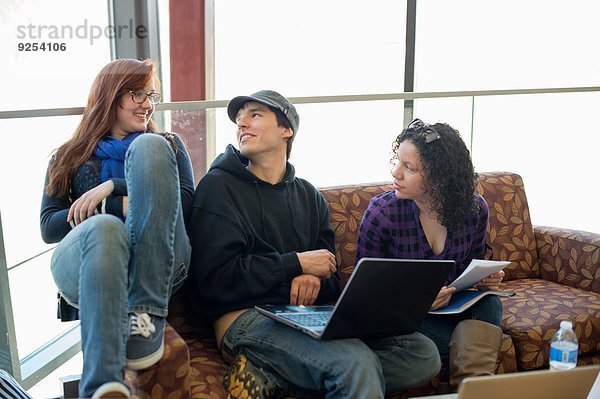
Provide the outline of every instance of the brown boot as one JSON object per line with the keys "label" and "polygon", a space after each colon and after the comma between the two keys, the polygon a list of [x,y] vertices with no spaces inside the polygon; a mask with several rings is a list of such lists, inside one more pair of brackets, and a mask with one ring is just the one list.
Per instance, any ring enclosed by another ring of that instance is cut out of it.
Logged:
{"label": "brown boot", "polygon": [[451,388],[455,393],[462,379],[471,376],[493,375],[495,371],[497,359],[500,347],[502,335],[502,331],[498,326],[485,322],[477,320],[462,320],[455,328],[449,344],[449,383]]}

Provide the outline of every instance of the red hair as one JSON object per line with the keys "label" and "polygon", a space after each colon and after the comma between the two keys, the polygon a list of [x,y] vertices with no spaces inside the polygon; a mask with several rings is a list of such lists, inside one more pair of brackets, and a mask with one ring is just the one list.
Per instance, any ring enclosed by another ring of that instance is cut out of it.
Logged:
{"label": "red hair", "polygon": [[[116,120],[117,110],[121,96],[131,90],[143,90],[153,79],[158,86],[156,74],[157,65],[153,60],[120,59],[111,62],[102,69],[93,82],[83,114],[82,119],[71,138],[55,151],[50,167],[46,191],[49,196],[68,197],[70,190],[70,182],[77,169],[84,163],[90,159],[99,141],[110,134],[110,130]],[[146,131],[157,132],[156,124],[150,119]]]}

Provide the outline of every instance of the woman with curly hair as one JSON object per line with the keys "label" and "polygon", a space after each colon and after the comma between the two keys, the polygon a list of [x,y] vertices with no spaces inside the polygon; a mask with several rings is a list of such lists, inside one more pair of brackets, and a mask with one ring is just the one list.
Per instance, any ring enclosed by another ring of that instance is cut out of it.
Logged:
{"label": "woman with curly hair", "polygon": [[187,274],[192,249],[186,231],[194,194],[194,181],[191,161],[183,141],[175,134],[159,132],[151,117],[160,99],[155,63],[150,60],[120,59],[111,62],[102,69],[94,81],[80,122],[71,138],[56,150],[49,163],[41,206],[40,220],[42,237],[46,243],[57,243],[51,262],[51,270],[62,299],[79,311],[83,357],[83,371],[79,389],[80,396],[87,398],[129,398],[131,393],[124,380],[125,368],[136,370],[148,368],[160,360],[164,351],[164,331],[169,298],[182,284]]}
{"label": "woman with curly hair", "polygon": [[[472,259],[483,259],[486,251],[485,237],[489,210],[486,202],[476,191],[477,177],[467,148],[458,131],[443,123],[429,125],[416,118],[396,139],[393,145],[392,173],[394,190],[384,193],[373,198],[363,216],[358,240],[357,261],[364,257],[415,259],[443,259],[456,261],[455,268],[450,272],[446,284],[450,284],[463,272]],[[502,305],[495,295],[487,295],[464,312],[453,315],[428,315],[418,330],[436,342],[443,365],[442,380],[449,379],[450,388],[455,390],[462,379],[468,376],[493,374],[500,345]],[[505,273],[501,271],[483,279],[475,288],[482,290],[496,290]],[[432,311],[448,305],[455,288],[443,286],[433,304]]]}

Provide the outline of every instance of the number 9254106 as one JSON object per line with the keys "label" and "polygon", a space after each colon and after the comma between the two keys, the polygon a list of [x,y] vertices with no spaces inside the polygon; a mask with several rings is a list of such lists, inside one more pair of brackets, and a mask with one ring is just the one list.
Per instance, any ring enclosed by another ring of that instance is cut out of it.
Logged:
{"label": "number 9254106", "polygon": [[50,52],[52,51],[57,52],[62,51],[66,51],[66,43],[54,42],[19,42],[17,46],[18,51],[33,52],[42,51],[46,51]]}

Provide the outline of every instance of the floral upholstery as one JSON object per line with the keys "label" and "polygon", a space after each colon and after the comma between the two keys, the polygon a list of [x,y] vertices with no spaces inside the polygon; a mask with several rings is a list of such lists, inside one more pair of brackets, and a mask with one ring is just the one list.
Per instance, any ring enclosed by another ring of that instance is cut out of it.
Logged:
{"label": "floral upholstery", "polygon": [[351,185],[334,187],[330,187],[320,190],[329,204],[331,225],[336,235],[336,256],[342,284],[345,285],[353,270],[357,248],[357,244],[359,229],[363,214],[366,209],[369,202],[372,197],[392,189],[391,183]]}
{"label": "floral upholstery", "polygon": [[587,356],[600,361],[600,300],[600,294],[541,279],[519,279],[509,281],[503,284],[503,289],[514,291],[517,295],[511,298],[500,298],[503,302],[503,330],[512,337],[519,361],[519,369],[530,370],[548,366],[549,343],[559,326],[561,320],[570,320],[574,322],[574,328],[579,340],[579,356],[584,360]]}
{"label": "floral upholstery", "polygon": [[155,366],[136,372],[127,370],[126,379],[135,397],[142,399],[178,399],[201,398],[225,398],[226,394],[222,382],[227,368],[217,348],[212,327],[208,324],[199,322],[188,311],[184,296],[180,293],[176,293],[171,300],[169,308],[169,316],[165,331],[165,353],[159,362]]}
{"label": "floral upholstery", "polygon": [[[568,319],[572,321],[580,342],[579,364],[600,363],[600,234],[544,227],[532,226],[522,177],[508,172],[480,173],[478,190],[485,197],[490,209],[490,221],[487,238],[494,259],[511,260],[511,265],[506,270],[507,275],[501,289],[517,292],[515,297],[501,298],[503,305],[503,337],[496,372],[505,373],[547,367],[549,343],[561,320]],[[157,366],[132,377],[141,398],[226,398],[222,380],[226,367],[216,347],[211,326],[198,322],[187,310],[185,302],[180,294],[176,294],[171,302],[169,320],[176,334],[166,333],[166,355]],[[336,255],[343,285],[353,271],[360,221],[371,197],[392,189],[390,182],[348,185],[320,189],[329,203],[331,223],[336,235]],[[430,383],[392,397],[405,398],[432,394],[440,382],[437,377]],[[186,341],[189,352],[189,367],[186,372],[187,350],[181,350],[181,340]],[[171,377],[158,370],[163,368]]]}
{"label": "floral upholstery", "polygon": [[571,320],[580,342],[579,352],[580,364],[600,362],[600,285],[598,281],[600,274],[600,235],[586,232],[538,226],[532,226],[523,182],[519,175],[507,172],[481,173],[479,180],[479,191],[485,198],[490,209],[490,219],[487,240],[493,250],[493,259],[512,260],[511,265],[505,269],[507,275],[501,289],[517,292],[517,297],[501,298],[503,305],[503,330],[512,338],[517,358],[517,366],[520,371],[548,367],[549,342],[559,326],[561,320]]}
{"label": "floral upholstery", "polygon": [[540,278],[573,287],[600,293],[600,235],[582,231],[536,226],[535,231],[539,257],[541,265]]}
{"label": "floral upholstery", "polygon": [[165,348],[163,356],[157,364],[147,369],[136,372],[128,370],[126,374],[126,380],[129,384],[134,394],[140,399],[189,399],[192,376],[190,364],[190,353],[185,341],[171,325],[167,323],[165,329]]}
{"label": "floral upholstery", "polygon": [[531,221],[522,179],[519,175],[501,172],[481,173],[479,180],[478,192],[486,199],[490,211],[489,218],[489,224],[486,241],[493,248],[493,259],[509,260],[513,263],[505,269],[506,276],[505,280],[533,277],[539,277],[539,265],[536,247],[536,242]]}

